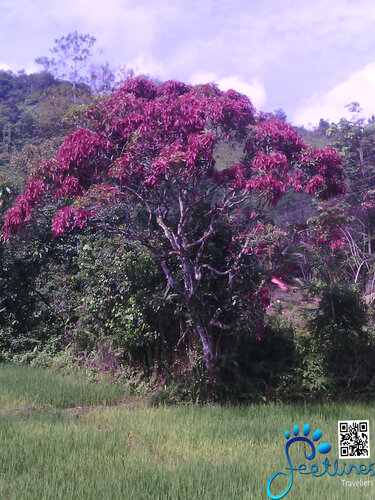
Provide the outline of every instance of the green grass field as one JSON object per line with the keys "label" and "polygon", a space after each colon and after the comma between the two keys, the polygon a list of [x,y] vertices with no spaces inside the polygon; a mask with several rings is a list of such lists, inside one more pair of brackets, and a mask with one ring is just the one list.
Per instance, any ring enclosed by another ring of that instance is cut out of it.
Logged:
{"label": "green grass field", "polygon": [[[107,384],[96,385],[30,367],[0,364],[0,499],[65,499],[115,499],[144,500],[148,499],[193,500],[267,499],[266,486],[271,475],[286,468],[284,430],[292,432],[293,424],[310,424],[312,432],[318,427],[324,432],[321,440],[332,443],[332,449],[327,456],[332,463],[337,455],[337,419],[370,419],[370,430],[375,429],[375,405],[353,404],[312,405],[224,407],[214,406],[149,407],[145,402],[123,398],[118,388]],[[375,497],[375,486],[343,486],[340,477],[313,477],[296,474],[292,488],[284,499],[362,499]],[[292,465],[309,462],[303,457],[303,445],[296,443],[291,446]],[[282,493],[289,481],[276,478],[273,493]],[[372,480],[367,476],[351,473],[345,480]],[[347,460],[348,464],[370,464],[371,460]],[[325,456],[318,454],[313,463],[321,464]]]}

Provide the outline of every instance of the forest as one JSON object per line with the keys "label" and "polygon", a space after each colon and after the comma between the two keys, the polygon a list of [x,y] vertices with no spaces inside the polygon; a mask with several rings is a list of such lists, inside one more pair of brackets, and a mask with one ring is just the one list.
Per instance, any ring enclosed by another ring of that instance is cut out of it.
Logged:
{"label": "forest", "polygon": [[0,213],[2,221],[0,252],[0,360],[86,373],[93,380],[105,375],[123,383],[132,394],[149,394],[155,403],[201,402],[318,401],[372,398],[375,376],[375,330],[373,305],[375,298],[375,118],[363,119],[359,103],[349,103],[352,118],[329,124],[324,118],[314,130],[292,127],[282,109],[270,114],[255,110],[249,98],[232,90],[223,93],[214,83],[194,86],[175,81],[163,82],[123,70],[121,77],[107,65],[92,67],[83,79],[78,62],[85,63],[94,39],[72,37],[65,46],[76,42],[74,58],[65,53],[63,59],[38,58],[43,70],[34,74],[0,70]]}

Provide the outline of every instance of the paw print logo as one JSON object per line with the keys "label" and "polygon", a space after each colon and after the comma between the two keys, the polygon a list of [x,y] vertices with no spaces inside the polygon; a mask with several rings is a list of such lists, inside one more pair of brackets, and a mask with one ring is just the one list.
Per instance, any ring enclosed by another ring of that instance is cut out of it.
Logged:
{"label": "paw print logo", "polygon": [[[312,441],[307,437],[310,433],[310,425],[306,424],[303,429],[303,437],[299,437],[299,429],[298,425],[294,425],[293,429],[293,433],[294,437],[290,438],[290,434],[289,431],[285,431],[285,438],[288,440],[286,444],[286,450],[287,452],[289,447],[293,442],[300,441],[307,442],[310,446],[312,450],[312,456],[307,456],[305,451],[305,456],[308,460],[312,460],[315,456],[315,447],[313,443],[319,441],[322,435],[322,431],[318,428],[312,435]],[[322,443],[318,445],[318,452],[322,454],[328,453],[331,449],[331,445],[328,443]]]}
{"label": "paw print logo", "polygon": [[[293,483],[293,471],[298,470],[298,468],[292,467],[291,460],[289,454],[289,449],[292,444],[299,441],[307,443],[311,449],[311,453],[309,455],[305,450],[304,455],[307,460],[313,460],[316,454],[316,445],[322,436],[322,432],[319,428],[313,432],[311,439],[309,438],[310,432],[310,425],[306,424],[303,428],[301,437],[299,434],[299,429],[298,425],[294,425],[293,430],[293,435],[292,437],[289,431],[285,431],[285,437],[287,440],[285,448],[285,451],[289,467],[285,468],[290,471],[290,477],[289,484],[286,489],[280,495],[273,495],[271,492],[271,483],[279,475],[287,476],[289,475],[281,471],[274,474],[269,480],[267,484],[267,493],[269,498],[276,500],[285,496],[290,489]],[[331,450],[331,446],[328,442],[324,442],[317,445],[317,449],[320,454],[326,454]]]}

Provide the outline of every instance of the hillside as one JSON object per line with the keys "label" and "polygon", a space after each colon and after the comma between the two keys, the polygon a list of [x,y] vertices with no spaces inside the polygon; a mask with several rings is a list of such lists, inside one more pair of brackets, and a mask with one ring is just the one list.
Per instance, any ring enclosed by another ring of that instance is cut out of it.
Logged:
{"label": "hillside", "polygon": [[[18,186],[23,183],[26,173],[17,168],[17,161],[11,163],[12,155],[20,151],[27,144],[39,144],[48,139],[65,135],[71,125],[65,116],[73,103],[72,83],[58,80],[49,73],[45,72],[27,74],[22,71],[16,74],[10,71],[0,70],[0,182],[8,181],[12,184]],[[77,104],[85,103],[91,94],[88,86],[80,85],[78,94],[79,98]]]}

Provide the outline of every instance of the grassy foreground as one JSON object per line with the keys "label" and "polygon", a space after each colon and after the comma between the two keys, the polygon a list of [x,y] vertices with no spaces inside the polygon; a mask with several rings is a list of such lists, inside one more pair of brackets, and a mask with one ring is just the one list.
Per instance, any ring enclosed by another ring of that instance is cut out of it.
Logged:
{"label": "grassy foreground", "polygon": [[[0,499],[65,499],[194,500],[267,499],[266,482],[275,472],[285,470],[285,431],[309,423],[312,431],[319,428],[324,432],[321,441],[330,441],[332,449],[327,456],[333,462],[337,456],[337,421],[343,419],[370,419],[370,431],[375,430],[375,405],[354,404],[266,406],[229,407],[207,406],[164,407],[152,408],[145,404],[121,401],[119,390],[111,385],[94,385],[33,368],[0,364]],[[292,488],[284,499],[362,499],[375,497],[375,486],[343,486],[341,477],[313,477],[296,474]],[[303,455],[303,445],[297,443],[290,449],[293,466],[308,462]],[[273,494],[280,494],[288,485],[285,477],[274,482]],[[344,480],[373,480],[370,476],[352,474]],[[370,464],[372,460],[347,460],[348,464]],[[325,456],[320,455],[312,462],[320,465]]]}

